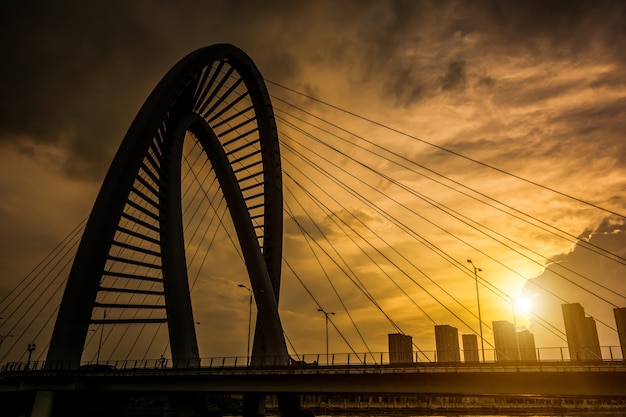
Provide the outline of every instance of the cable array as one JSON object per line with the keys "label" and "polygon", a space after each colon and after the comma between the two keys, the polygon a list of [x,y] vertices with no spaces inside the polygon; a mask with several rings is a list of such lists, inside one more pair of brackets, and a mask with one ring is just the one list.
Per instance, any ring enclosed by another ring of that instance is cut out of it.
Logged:
{"label": "cable array", "polygon": [[[386,334],[394,332],[414,335],[414,349],[425,357],[434,344],[433,325],[452,324],[464,333],[480,334],[475,298],[467,296],[477,279],[487,303],[487,318],[507,318],[509,305],[515,310],[512,289],[534,288],[550,296],[554,304],[577,302],[518,268],[520,261],[538,270],[549,268],[553,277],[596,301],[592,317],[616,338],[614,324],[599,310],[625,306],[625,291],[564,263],[511,230],[532,230],[532,235],[574,246],[617,268],[626,267],[626,258],[547,221],[536,214],[526,212],[473,185],[463,183],[441,169],[443,161],[454,166],[456,159],[477,166],[483,176],[493,175],[532,187],[622,222],[626,217],[617,212],[456,152],[268,80],[274,88],[272,98],[281,141],[284,204],[285,244],[280,308],[284,333],[295,358],[308,351],[310,345],[322,347],[315,311],[336,311],[328,320],[338,338],[332,344],[334,351],[365,352],[376,362],[378,352],[385,350]],[[169,356],[160,247],[159,203],[166,130],[165,123],[155,137],[132,189],[109,254],[84,351],[84,360],[95,361],[146,359]],[[243,304],[238,305],[237,284],[247,283],[244,261],[217,177],[196,137],[187,133],[182,164],[182,188],[183,226],[190,288],[196,317],[202,356],[225,355],[212,352],[230,336],[214,335],[213,327],[225,328],[226,321],[244,320]],[[38,345],[32,360],[43,360],[60,298],[86,219],[0,301],[0,362],[26,360],[28,344]],[[210,119],[223,141],[252,215],[260,247],[264,245],[262,184],[258,158],[261,150],[251,115],[253,110],[232,68],[221,61],[201,72],[196,93],[196,110]],[[564,344],[566,339],[562,323],[535,311],[529,321]],[[478,257],[486,265],[478,276],[467,266],[466,259]],[[439,152],[431,164],[421,156]],[[492,325],[487,319],[482,325],[491,333]],[[208,313],[220,315],[218,319],[205,318]],[[490,269],[508,278],[493,277]],[[493,348],[490,338],[484,343]]]}

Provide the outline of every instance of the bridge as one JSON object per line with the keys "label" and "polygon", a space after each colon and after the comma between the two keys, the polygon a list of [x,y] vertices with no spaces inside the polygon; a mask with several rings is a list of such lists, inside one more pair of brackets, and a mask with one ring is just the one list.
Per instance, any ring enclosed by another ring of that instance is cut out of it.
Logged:
{"label": "bridge", "polygon": [[[0,392],[34,394],[32,417],[59,415],[59,404],[69,407],[66,393],[153,392],[190,394],[197,405],[207,392],[244,394],[244,416],[263,415],[266,394],[277,395],[282,416],[300,413],[300,394],[369,393],[464,395],[557,395],[626,397],[626,369],[618,342],[619,327],[604,316],[581,313],[587,327],[599,325],[613,343],[605,347],[575,337],[551,318],[523,311],[511,288],[528,286],[551,296],[557,308],[578,302],[518,271],[509,260],[512,254],[541,269],[550,264],[550,276],[599,301],[609,315],[624,305],[624,292],[548,256],[495,228],[482,214],[486,210],[508,218],[599,256],[603,261],[626,266],[625,258],[509,205],[415,160],[416,151],[436,160],[446,154],[505,176],[509,173],[409,135],[403,135],[429,150],[402,152],[381,146],[390,129],[367,118],[368,127],[351,130],[323,118],[329,110],[350,113],[274,82],[269,85],[293,97],[270,95],[263,77],[249,57],[231,45],[215,45],[192,52],[171,69],[153,91],[131,125],[113,161],[88,218],[1,302]],[[430,352],[409,336],[460,328],[481,345],[454,346]],[[208,359],[200,350],[214,348],[233,334],[227,323],[247,323],[244,355]],[[562,345],[550,349],[525,346],[518,329],[531,323],[540,327]],[[518,181],[622,221],[622,215],[516,176]],[[401,335],[410,344],[400,352],[371,348],[373,332],[380,348],[391,334]],[[245,302],[212,310],[210,303],[235,291],[244,292]],[[431,234],[465,245],[462,257],[449,253]],[[329,327],[351,353],[340,355],[329,350]],[[502,318],[512,319],[514,346],[496,330]],[[420,192],[427,181],[436,184],[440,200]],[[313,335],[306,329],[316,316],[326,332]],[[309,342],[326,351],[312,356],[299,353]],[[507,280],[486,280],[486,262]],[[448,204],[449,193],[460,193],[469,200],[457,205]],[[500,244],[510,252],[502,259],[488,250]],[[478,204],[481,216],[465,215],[461,208]],[[455,223],[443,226],[435,220],[448,215]],[[385,325],[371,324],[374,315],[381,317]],[[307,303],[308,311],[297,311],[300,303]],[[415,247],[429,256],[414,256]],[[321,116],[308,108],[322,107]],[[358,130],[377,135],[375,141]],[[398,309],[410,309],[410,318]],[[233,313],[240,320],[226,320]]]}

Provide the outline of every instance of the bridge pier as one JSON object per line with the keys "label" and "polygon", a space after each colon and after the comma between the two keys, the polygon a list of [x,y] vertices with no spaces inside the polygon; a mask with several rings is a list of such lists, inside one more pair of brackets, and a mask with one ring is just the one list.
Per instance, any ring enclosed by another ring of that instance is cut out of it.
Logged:
{"label": "bridge pier", "polygon": [[54,403],[54,391],[38,391],[36,394],[31,413],[31,417],[51,417]]}
{"label": "bridge pier", "polygon": [[266,394],[249,393],[244,395],[243,408],[242,417],[261,417],[265,416],[265,408]]}

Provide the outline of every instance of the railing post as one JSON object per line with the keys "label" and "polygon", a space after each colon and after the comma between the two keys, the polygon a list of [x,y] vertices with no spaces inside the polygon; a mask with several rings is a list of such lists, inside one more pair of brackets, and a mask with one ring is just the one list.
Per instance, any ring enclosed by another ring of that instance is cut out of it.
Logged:
{"label": "railing post", "polygon": [[334,367],[334,361],[335,355],[333,352],[332,357],[332,364]]}

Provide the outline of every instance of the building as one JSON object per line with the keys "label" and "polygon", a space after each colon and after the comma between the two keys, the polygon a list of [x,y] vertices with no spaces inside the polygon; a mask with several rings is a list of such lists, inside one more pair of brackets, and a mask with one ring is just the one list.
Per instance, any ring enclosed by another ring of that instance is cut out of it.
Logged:
{"label": "building", "polygon": [[392,364],[413,363],[413,352],[412,337],[401,333],[394,334],[388,334],[389,358],[389,363]]}
{"label": "building", "polygon": [[592,317],[585,317],[584,308],[578,303],[572,303],[568,304],[562,304],[562,309],[570,359],[571,361],[590,360],[602,360],[601,355],[598,336],[595,321]]}
{"label": "building", "polygon": [[458,329],[449,325],[436,325],[435,328],[436,350],[437,354],[436,358],[437,362],[460,362],[460,352],[458,336]]}
{"label": "building", "polygon": [[585,330],[588,343],[587,346],[590,361],[591,360],[601,360],[602,356],[600,346],[597,329],[595,321],[592,317],[585,317]]}
{"label": "building", "polygon": [[507,321],[492,321],[493,328],[495,349],[495,361],[515,361],[519,360],[519,355],[516,330],[514,324]]}
{"label": "building", "polygon": [[614,311],[615,320],[619,338],[623,360],[626,360],[626,308],[615,308]]}
{"label": "building", "polygon": [[529,330],[517,331],[517,340],[519,352],[519,359],[522,361],[537,361],[537,353],[534,336]]}
{"label": "building", "polygon": [[473,334],[463,334],[462,339],[464,358],[464,362],[479,362],[480,360],[479,358],[478,341],[477,335]]}

